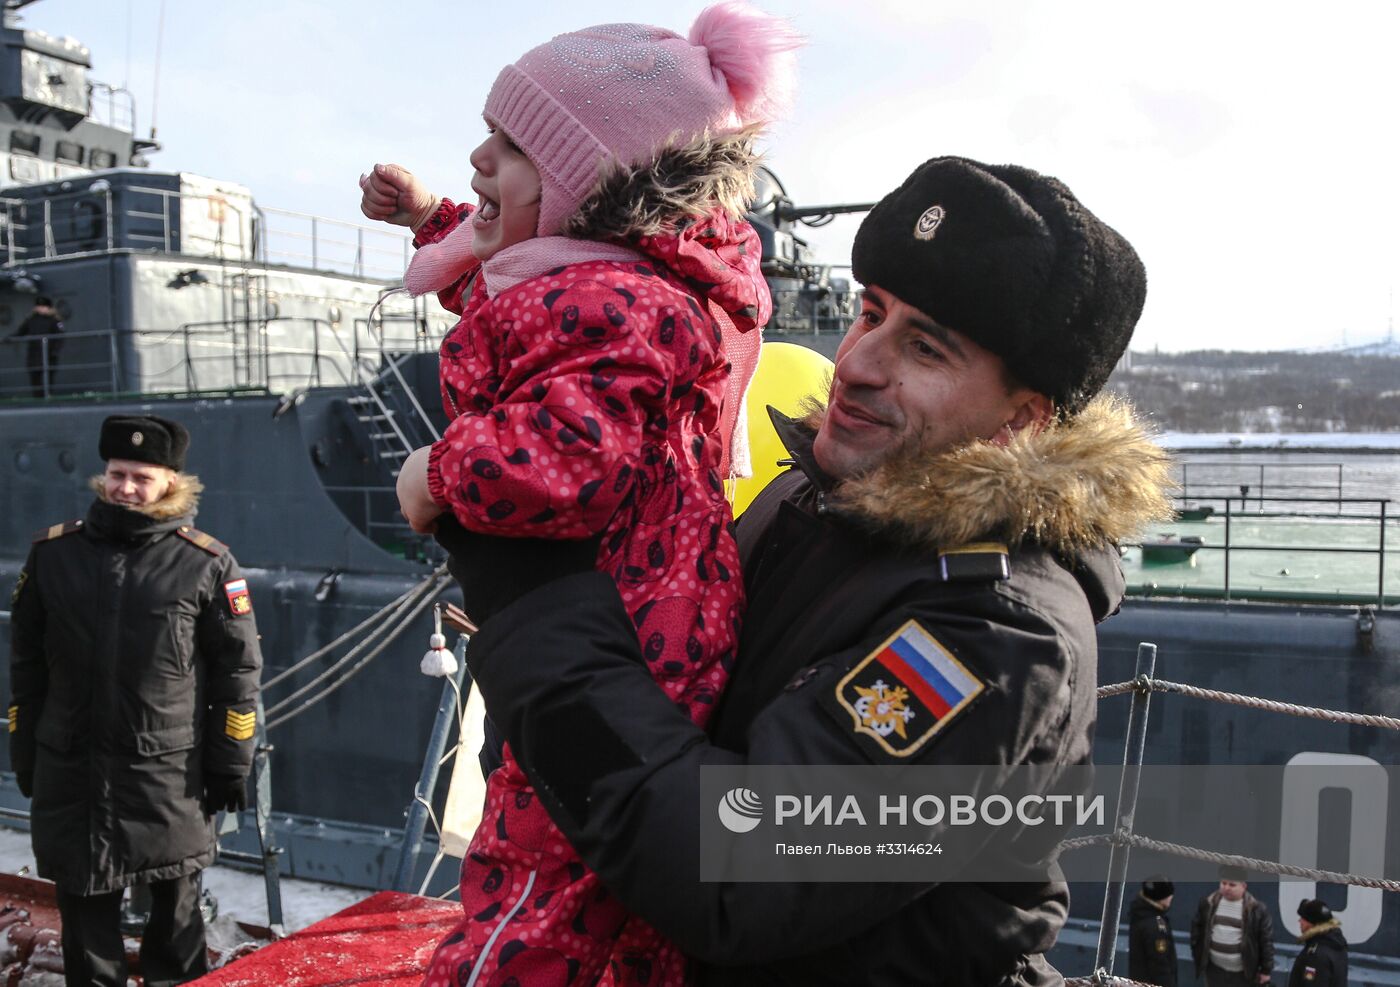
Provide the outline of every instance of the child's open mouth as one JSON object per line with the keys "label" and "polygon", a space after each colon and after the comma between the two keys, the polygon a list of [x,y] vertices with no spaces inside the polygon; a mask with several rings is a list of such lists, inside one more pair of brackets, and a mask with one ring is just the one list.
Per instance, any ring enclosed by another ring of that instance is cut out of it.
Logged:
{"label": "child's open mouth", "polygon": [[500,209],[498,203],[484,196],[480,196],[478,209],[474,217],[477,222],[485,224],[498,218],[500,214]]}

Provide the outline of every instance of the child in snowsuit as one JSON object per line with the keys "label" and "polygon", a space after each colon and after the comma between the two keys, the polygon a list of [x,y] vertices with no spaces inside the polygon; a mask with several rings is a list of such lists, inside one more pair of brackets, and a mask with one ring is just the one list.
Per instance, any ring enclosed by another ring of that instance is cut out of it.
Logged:
{"label": "child in snowsuit", "polygon": [[[785,24],[735,2],[704,10],[687,38],[645,25],[611,24],[559,36],[501,71],[483,112],[492,135],[472,155],[477,208],[434,199],[395,166],[377,166],[362,182],[366,215],[415,225],[419,251],[404,281],[414,294],[432,290],[462,318],[441,347],[441,385],[451,423],[442,440],[406,460],[399,484],[406,517],[422,530],[442,511],[473,532],[534,538],[581,539],[602,535],[596,566],[613,577],[634,621],[654,678],[702,726],[724,683],[737,641],[744,592],[723,484],[739,398],[756,362],[758,330],[771,312],[756,233],[743,217],[756,163],[752,141],[785,97],[797,38]],[[486,809],[461,871],[462,921],[435,953],[424,984],[683,984],[686,964],[678,952],[607,894],[554,827],[508,747],[504,764],[488,778]]]}

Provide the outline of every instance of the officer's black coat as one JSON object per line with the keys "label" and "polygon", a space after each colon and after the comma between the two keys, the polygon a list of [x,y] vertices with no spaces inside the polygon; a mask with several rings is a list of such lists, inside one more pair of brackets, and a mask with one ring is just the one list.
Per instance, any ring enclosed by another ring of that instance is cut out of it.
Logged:
{"label": "officer's black coat", "polygon": [[[1047,876],[1044,863],[1060,835],[1049,826],[1003,830],[980,849],[1023,864],[1024,881],[1006,884],[705,883],[698,881],[701,765],[722,764],[863,764],[892,762],[833,704],[836,681],[906,622],[914,619],[989,686],[981,700],[905,762],[1046,766],[1050,775],[1089,761],[1096,702],[1096,622],[1115,612],[1125,586],[1112,541],[1162,510],[1166,463],[1121,408],[1098,405],[1076,423],[1012,450],[981,448],[970,458],[940,457],[901,479],[875,476],[865,488],[829,491],[810,457],[810,433],[788,421],[779,428],[800,465],[772,482],[742,517],[738,529],[749,599],[737,664],[707,735],[676,710],[651,681],[629,617],[611,580],[598,573],[577,574],[529,593],[488,621],[468,648],[468,660],[488,707],[553,817],[588,866],[635,912],[701,962],[698,983],[720,985],[1047,984],[1061,981],[1043,957],[1068,915],[1068,886]],[[1011,541],[1009,580],[944,581],[936,545],[963,545],[977,534]],[[1043,541],[1017,541],[1033,529]]]}
{"label": "officer's black coat", "polygon": [[1129,911],[1129,978],[1138,982],[1166,987],[1177,987],[1177,960],[1175,944],[1168,915],[1139,894],[1131,903]]}
{"label": "officer's black coat", "polygon": [[198,486],[193,477],[179,475],[175,489],[147,515],[97,500],[85,519],[39,533],[22,572],[13,603],[10,728],[12,768],[33,773],[32,838],[39,873],[70,893],[90,894],[188,874],[207,866],[215,855],[213,828],[201,802],[204,772],[246,777],[253,757],[251,731],[261,666],[254,618],[236,599],[241,572],[226,546],[190,527]]}
{"label": "officer's black coat", "polygon": [[1308,937],[1295,961],[1290,974],[1288,987],[1343,987],[1347,984],[1348,968],[1347,943],[1338,923],[1334,921],[1310,929]]}

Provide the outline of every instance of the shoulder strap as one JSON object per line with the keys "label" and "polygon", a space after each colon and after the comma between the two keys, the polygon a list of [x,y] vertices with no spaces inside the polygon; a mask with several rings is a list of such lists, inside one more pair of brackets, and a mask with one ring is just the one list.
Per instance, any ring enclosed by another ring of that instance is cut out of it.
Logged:
{"label": "shoulder strap", "polygon": [[84,520],[77,519],[53,525],[35,532],[32,538],[32,543],[37,543],[55,539],[81,530],[84,525]]}
{"label": "shoulder strap", "polygon": [[213,536],[190,526],[185,525],[176,530],[176,534],[198,548],[214,556],[220,556],[228,551],[228,547]]}
{"label": "shoulder strap", "polygon": [[996,580],[1003,581],[1010,579],[1009,553],[1008,546],[1000,543],[980,542],[939,550],[939,573],[945,582]]}

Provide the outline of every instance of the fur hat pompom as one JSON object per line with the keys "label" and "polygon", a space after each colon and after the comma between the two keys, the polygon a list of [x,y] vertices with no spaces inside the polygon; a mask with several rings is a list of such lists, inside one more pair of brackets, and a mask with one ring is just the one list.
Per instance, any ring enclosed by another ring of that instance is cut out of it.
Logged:
{"label": "fur hat pompom", "polygon": [[734,113],[740,125],[765,124],[785,116],[791,110],[796,84],[796,51],[805,41],[786,20],[772,16],[737,0],[729,0],[703,9],[690,29],[688,41],[707,50],[712,67],[722,73],[734,103]]}

